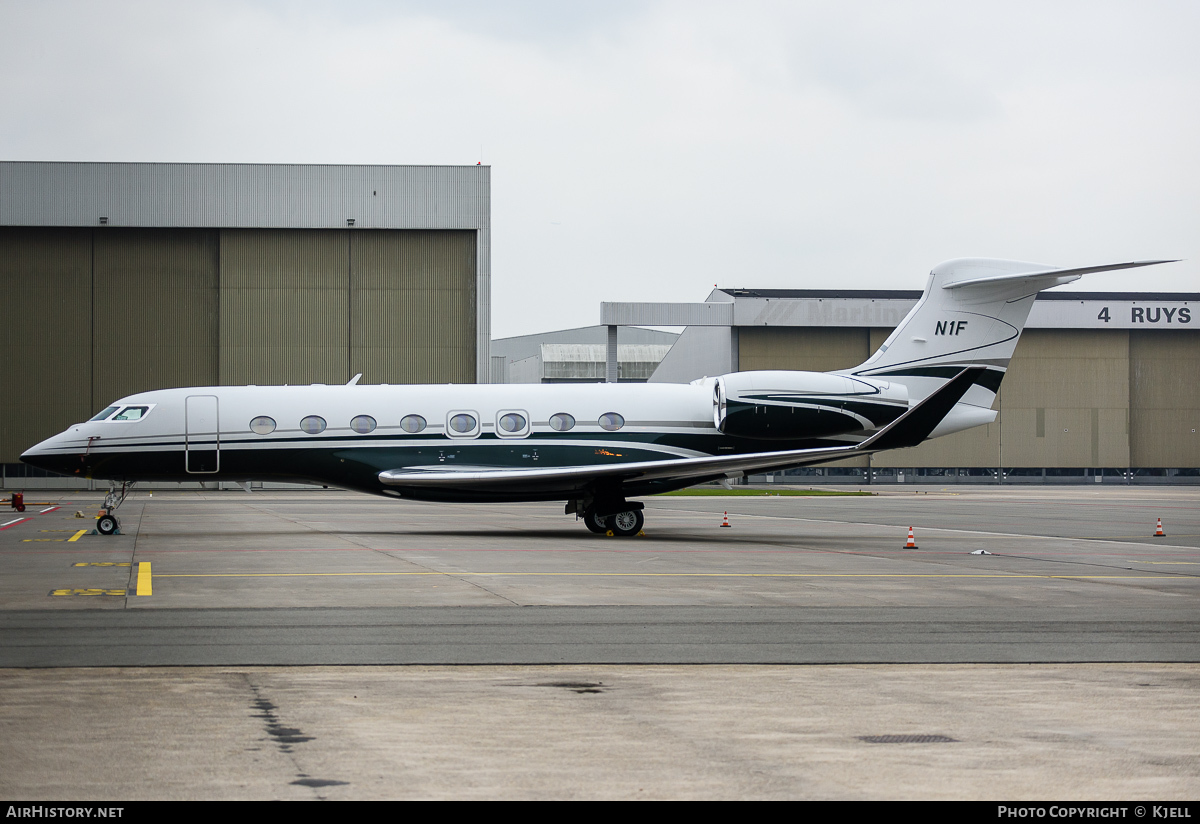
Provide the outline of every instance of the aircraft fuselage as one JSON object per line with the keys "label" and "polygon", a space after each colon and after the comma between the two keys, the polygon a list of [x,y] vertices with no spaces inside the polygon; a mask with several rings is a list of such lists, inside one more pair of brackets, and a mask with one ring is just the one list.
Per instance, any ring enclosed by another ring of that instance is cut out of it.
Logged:
{"label": "aircraft fuselage", "polygon": [[[381,484],[378,474],[386,470],[524,469],[645,462],[831,445],[830,435],[865,431],[895,418],[908,404],[894,398],[862,399],[810,393],[801,399],[728,400],[721,406],[715,379],[693,384],[480,385],[341,385],[213,387],[161,390],[124,397],[95,419],[75,425],[31,449],[22,459],[61,474],[116,481],[277,481],[318,483],[366,492],[432,500],[564,500],[583,484],[512,483],[503,489],[479,490],[409,488]],[[644,489],[626,489],[626,494],[650,494],[696,483],[690,480],[647,482]]]}

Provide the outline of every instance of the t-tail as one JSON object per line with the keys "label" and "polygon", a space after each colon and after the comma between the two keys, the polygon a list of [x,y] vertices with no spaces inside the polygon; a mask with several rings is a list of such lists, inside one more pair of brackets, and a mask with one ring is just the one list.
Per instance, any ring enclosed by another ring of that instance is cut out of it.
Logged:
{"label": "t-tail", "polygon": [[1140,267],[1173,261],[1141,261],[1068,269],[1027,262],[963,257],[941,263],[932,270],[920,301],[868,361],[842,374],[881,379],[907,385],[910,403],[926,397],[971,365],[985,367],[969,391],[931,435],[935,437],[993,421],[996,415],[992,405],[1038,291],[1078,280],[1084,274]]}

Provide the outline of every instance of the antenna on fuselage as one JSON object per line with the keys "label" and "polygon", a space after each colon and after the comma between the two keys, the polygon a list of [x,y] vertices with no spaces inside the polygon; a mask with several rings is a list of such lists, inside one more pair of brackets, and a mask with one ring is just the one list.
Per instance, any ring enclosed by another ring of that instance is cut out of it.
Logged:
{"label": "antenna on fuselage", "polygon": [[358,373],[349,380],[346,385],[349,386],[357,385],[358,381],[362,378],[362,373]]}

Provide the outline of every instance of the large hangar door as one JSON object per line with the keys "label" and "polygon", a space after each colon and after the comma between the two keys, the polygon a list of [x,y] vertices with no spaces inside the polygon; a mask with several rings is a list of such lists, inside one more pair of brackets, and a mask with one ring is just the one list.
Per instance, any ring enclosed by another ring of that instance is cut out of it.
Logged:
{"label": "large hangar door", "polygon": [[185,452],[186,472],[194,474],[207,474],[216,473],[219,469],[219,434],[218,401],[217,396],[188,396],[186,400],[185,423]]}

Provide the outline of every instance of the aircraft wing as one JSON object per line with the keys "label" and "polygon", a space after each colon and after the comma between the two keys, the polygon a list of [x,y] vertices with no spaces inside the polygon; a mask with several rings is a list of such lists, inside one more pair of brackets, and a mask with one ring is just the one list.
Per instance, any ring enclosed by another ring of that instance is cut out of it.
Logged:
{"label": "aircraft wing", "polygon": [[966,367],[946,384],[869,438],[856,445],[655,461],[539,468],[503,469],[464,466],[453,470],[408,468],[382,471],[377,477],[386,485],[399,487],[474,490],[518,489],[522,491],[583,488],[589,482],[600,479],[617,482],[717,478],[730,474],[781,470],[891,449],[915,446],[924,441],[984,371],[984,367]]}

